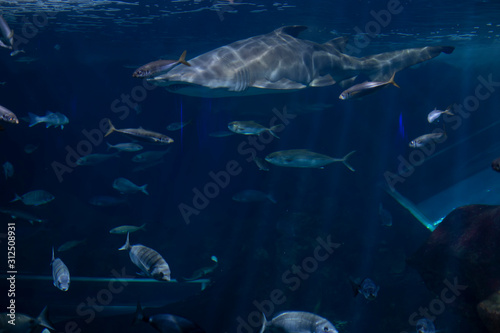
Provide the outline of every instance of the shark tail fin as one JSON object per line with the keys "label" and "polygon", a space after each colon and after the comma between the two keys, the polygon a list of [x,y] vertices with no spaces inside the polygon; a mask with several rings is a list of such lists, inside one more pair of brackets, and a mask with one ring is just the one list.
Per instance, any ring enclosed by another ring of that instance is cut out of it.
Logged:
{"label": "shark tail fin", "polygon": [[42,326],[50,330],[56,331],[55,330],[50,323],[47,314],[47,307],[45,307],[35,321],[37,325]]}
{"label": "shark tail fin", "polygon": [[108,119],[109,124],[110,128],[104,136],[106,137],[107,136],[114,132],[116,129],[113,125],[110,119]]}
{"label": "shark tail fin", "polygon": [[392,76],[388,82],[390,84],[392,84],[398,88],[400,88],[400,87],[394,80],[396,72],[394,72]]}
{"label": "shark tail fin", "polygon": [[186,49],[181,55],[178,61],[178,62],[183,64],[187,66],[191,66],[191,64],[185,60],[186,55],[187,51]]}
{"label": "shark tail fin", "polygon": [[346,155],[342,158],[342,163],[350,170],[354,172],[355,172],[355,170],[347,161],[350,156],[356,152],[355,150],[353,151],[352,151]]}

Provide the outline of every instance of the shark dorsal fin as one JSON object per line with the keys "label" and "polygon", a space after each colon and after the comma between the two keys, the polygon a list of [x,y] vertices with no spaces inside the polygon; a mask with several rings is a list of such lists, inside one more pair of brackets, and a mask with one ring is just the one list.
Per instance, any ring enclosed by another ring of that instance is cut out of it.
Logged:
{"label": "shark dorsal fin", "polygon": [[274,31],[277,34],[286,34],[296,38],[301,32],[307,29],[307,27],[305,26],[299,25],[296,25],[292,26],[286,26],[279,28]]}

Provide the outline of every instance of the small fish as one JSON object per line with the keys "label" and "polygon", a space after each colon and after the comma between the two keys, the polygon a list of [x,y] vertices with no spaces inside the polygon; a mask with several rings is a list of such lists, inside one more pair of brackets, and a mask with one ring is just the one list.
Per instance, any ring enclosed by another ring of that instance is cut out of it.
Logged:
{"label": "small fish", "polygon": [[82,166],[92,166],[96,165],[113,158],[119,157],[119,152],[112,154],[90,154],[79,158],[76,162],[77,165]]}
{"label": "small fish", "polygon": [[264,171],[269,171],[268,163],[263,159],[259,157],[256,157],[255,156],[254,161],[259,169],[259,170]]}
{"label": "small fish", "polygon": [[263,200],[268,200],[275,204],[277,203],[275,199],[271,194],[267,194],[263,192],[256,190],[245,190],[235,194],[232,198],[235,201],[243,203],[256,202],[265,201]]}
{"label": "small fish", "polygon": [[12,49],[14,43],[13,40],[14,32],[10,28],[4,18],[0,15],[0,31],[1,35],[0,40],[0,46],[5,48]]}
{"label": "small fish", "polygon": [[145,231],[146,229],[145,230],[146,223],[145,223],[140,226],[124,225],[114,228],[109,231],[109,233],[114,234],[120,234],[131,233],[141,230]]}
{"label": "small fish", "polygon": [[143,149],[143,146],[140,145],[136,143],[122,143],[114,145],[107,143],[108,149],[117,149],[118,151],[131,152],[135,152],[139,151]]}
{"label": "small fish", "polygon": [[39,146],[37,144],[36,146],[32,144],[26,144],[24,148],[24,152],[27,154],[30,154],[37,150]]}
{"label": "small fish", "polygon": [[10,323],[12,319],[10,313],[0,313],[0,332],[9,333],[26,333],[37,332],[38,327],[44,327],[49,329],[55,331],[55,330],[50,323],[47,314],[47,307],[45,307],[37,318],[32,317],[21,313],[15,312],[15,326]]}
{"label": "small fish", "polygon": [[55,197],[50,193],[46,191],[42,190],[33,190],[35,191],[28,192],[21,196],[15,194],[15,198],[9,202],[21,201],[26,205],[30,205],[37,206],[48,203],[55,199]]}
{"label": "small fish", "polygon": [[46,220],[38,218],[38,217],[28,212],[24,211],[6,208],[0,208],[0,213],[3,213],[8,215],[13,219],[17,219],[17,218],[26,220],[32,224],[34,223],[32,222],[37,222],[39,223],[46,222]]}
{"label": "small fish", "polygon": [[109,196],[93,196],[89,201],[90,204],[95,206],[104,207],[112,207],[122,205],[127,203],[126,199]]}
{"label": "small fish", "polygon": [[148,184],[146,184],[142,186],[138,186],[133,183],[129,180],[124,178],[118,178],[114,180],[113,184],[113,188],[119,191],[120,193],[125,194],[130,194],[138,192],[141,192],[147,195],[149,195],[149,194],[146,189]]}
{"label": "small fish", "polygon": [[436,132],[428,134],[427,134],[420,136],[413,140],[409,143],[409,147],[414,148],[418,148],[424,146],[429,143],[433,141],[437,141],[442,139],[446,137],[446,133],[444,132]]}
{"label": "small fish", "polygon": [[437,110],[436,108],[428,114],[427,119],[429,123],[431,123],[435,121],[437,119],[443,114],[454,115],[450,110],[452,109],[453,105],[450,105],[445,111]]}
{"label": "small fish", "polygon": [[173,139],[165,135],[155,132],[143,129],[142,127],[135,129],[131,128],[125,129],[116,129],[113,125],[109,119],[110,128],[105,135],[105,137],[109,135],[114,132],[118,132],[127,136],[135,140],[151,143],[158,144],[169,144],[175,141]]}
{"label": "small fish", "polygon": [[29,117],[29,127],[32,127],[40,123],[46,123],[46,129],[52,126],[59,127],[63,129],[65,125],[69,123],[69,119],[63,114],[58,112],[54,113],[48,110],[44,116],[38,116],[32,113],[28,113]]}
{"label": "small fish", "polygon": [[235,134],[234,132],[226,131],[215,131],[217,132],[213,132],[209,133],[210,138],[211,137],[215,137],[217,138],[231,136]]}
{"label": "small fish", "polygon": [[164,151],[149,151],[145,152],[135,155],[132,159],[133,162],[140,163],[150,163],[156,161],[160,159],[170,151],[170,149],[168,149]]}
{"label": "small fish", "polygon": [[4,107],[0,105],[0,120],[2,120],[9,123],[18,124],[19,122],[19,121],[16,115],[11,111]]}
{"label": "small fish", "polygon": [[21,53],[25,53],[25,51],[23,50],[15,50],[11,52],[10,55],[11,56],[15,56]]}
{"label": "small fish", "polygon": [[250,135],[259,135],[264,132],[268,132],[275,137],[279,139],[279,136],[276,135],[275,131],[278,132],[282,131],[284,129],[284,125],[282,124],[277,125],[270,128],[267,128],[253,121],[233,121],[228,124],[228,129],[233,132],[237,134]]}
{"label": "small fish", "polygon": [[146,78],[164,73],[170,70],[176,65],[180,63],[187,66],[191,66],[185,59],[187,51],[185,50],[181,55],[178,60],[159,60],[151,62],[138,68],[132,75],[133,77],[140,78]]}
{"label": "small fish", "polygon": [[215,263],[210,266],[201,268],[197,270],[188,278],[181,278],[177,280],[188,281],[192,281],[200,279],[209,274],[213,272],[218,266],[218,260],[216,256],[211,256],[211,260]]}
{"label": "small fish", "polygon": [[264,314],[262,314],[262,322],[263,322],[260,333],[262,333],[268,329],[273,332],[290,333],[338,333],[338,332],[334,325],[326,319],[315,314],[307,312],[297,311],[288,311],[279,314],[269,321],[268,322]]}
{"label": "small fish", "polygon": [[25,56],[20,58],[14,61],[21,63],[25,63],[30,64],[30,63],[38,60],[38,58]]}
{"label": "small fish", "polygon": [[419,333],[435,333],[436,331],[435,327],[432,321],[426,318],[422,318],[418,320],[416,326],[416,332]]}
{"label": "small fish", "polygon": [[381,223],[382,227],[383,226],[389,227],[392,226],[392,216],[390,212],[383,208],[382,204],[380,202],[379,207],[379,216]]}
{"label": "small fish", "polygon": [[147,323],[151,325],[154,329],[161,333],[206,333],[201,327],[185,318],[174,315],[168,314],[157,314],[150,316],[145,315],[141,306],[138,302],[136,312],[133,324],[137,323],[138,321],[142,321]]}
{"label": "small fish", "polygon": [[141,269],[145,276],[153,278],[160,281],[170,281],[171,272],[167,263],[164,259],[159,253],[152,249],[148,247],[138,244],[131,246],[129,240],[129,233],[127,233],[127,239],[125,245],[118,249],[121,250],[129,250],[129,255],[131,260],[137,267]]}
{"label": "small fish", "polygon": [[286,167],[309,168],[322,168],[326,165],[336,162],[341,162],[350,170],[354,172],[354,168],[347,162],[348,158],[356,151],[352,151],[342,158],[335,158],[325,155],[313,152],[306,149],[297,149],[293,150],[285,150],[272,153],[266,156],[265,160],[274,165]]}
{"label": "small fish", "polygon": [[176,122],[169,124],[166,128],[167,130],[172,131],[176,131],[181,129],[190,123],[192,121],[187,121],[189,122]]}
{"label": "small fish", "polygon": [[7,179],[13,177],[14,173],[14,169],[13,165],[9,162],[7,161],[2,165],[5,177],[5,179]]}
{"label": "small fish", "polygon": [[390,79],[386,82],[366,82],[359,84],[353,86],[342,92],[338,99],[344,100],[356,98],[360,98],[377,91],[385,87],[390,84],[391,84],[399,88],[401,88],[394,82],[395,72]]}
{"label": "small fish", "polygon": [[52,262],[51,260],[52,270],[53,282],[54,286],[63,291],[67,291],[69,288],[70,280],[70,276],[69,271],[67,267],[60,258],[56,259],[54,255],[54,249],[52,246]]}
{"label": "small fish", "polygon": [[377,296],[380,287],[375,284],[371,279],[367,278],[366,278],[362,280],[360,284],[359,284],[354,281],[350,279],[351,284],[355,298],[358,294],[362,294],[367,300],[374,300]]}
{"label": "small fish", "polygon": [[57,251],[60,252],[68,251],[69,250],[77,246],[86,242],[86,239],[82,239],[84,240],[74,240],[66,242],[58,247]]}

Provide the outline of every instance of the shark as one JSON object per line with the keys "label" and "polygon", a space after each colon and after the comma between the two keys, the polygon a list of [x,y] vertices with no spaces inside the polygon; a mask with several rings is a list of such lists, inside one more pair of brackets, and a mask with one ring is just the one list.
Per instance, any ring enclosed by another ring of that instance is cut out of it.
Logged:
{"label": "shark", "polygon": [[211,98],[218,97],[241,96],[296,91],[309,88],[330,86],[338,83],[347,86],[353,82],[358,75],[362,74],[372,81],[386,82],[397,72],[411,66],[431,59],[442,53],[449,54],[454,51],[454,46],[429,46],[418,48],[412,48],[377,54],[364,57],[356,57],[345,54],[348,37],[342,37],[330,40],[322,44],[298,38],[299,34],[308,27],[295,25],[281,27],[269,33],[248,38],[214,49],[189,60],[190,66],[179,64],[167,72],[147,79],[155,84],[164,87],[171,92],[184,95]]}

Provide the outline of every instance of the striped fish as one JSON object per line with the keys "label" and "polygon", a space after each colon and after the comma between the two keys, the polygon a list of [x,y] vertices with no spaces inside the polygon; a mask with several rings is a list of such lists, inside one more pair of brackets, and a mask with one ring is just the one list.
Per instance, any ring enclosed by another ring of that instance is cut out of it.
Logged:
{"label": "striped fish", "polygon": [[138,244],[131,246],[129,240],[129,233],[127,233],[127,239],[125,245],[118,249],[121,250],[130,250],[129,255],[131,260],[135,265],[141,269],[145,276],[151,277],[157,280],[162,281],[170,281],[170,269],[167,263],[164,259],[159,253],[152,249],[142,245]]}
{"label": "striped fish", "polygon": [[134,140],[150,143],[157,144],[169,144],[175,141],[173,139],[163,134],[143,129],[142,127],[136,128],[116,129],[113,125],[109,119],[108,120],[110,128],[106,134],[104,135],[105,137],[109,135],[114,132],[118,132],[125,135]]}
{"label": "striped fish", "polygon": [[52,263],[51,261],[52,268],[53,284],[59,289],[66,292],[69,288],[70,280],[70,274],[68,269],[61,259],[57,258],[57,260],[54,255],[54,249],[52,246]]}

